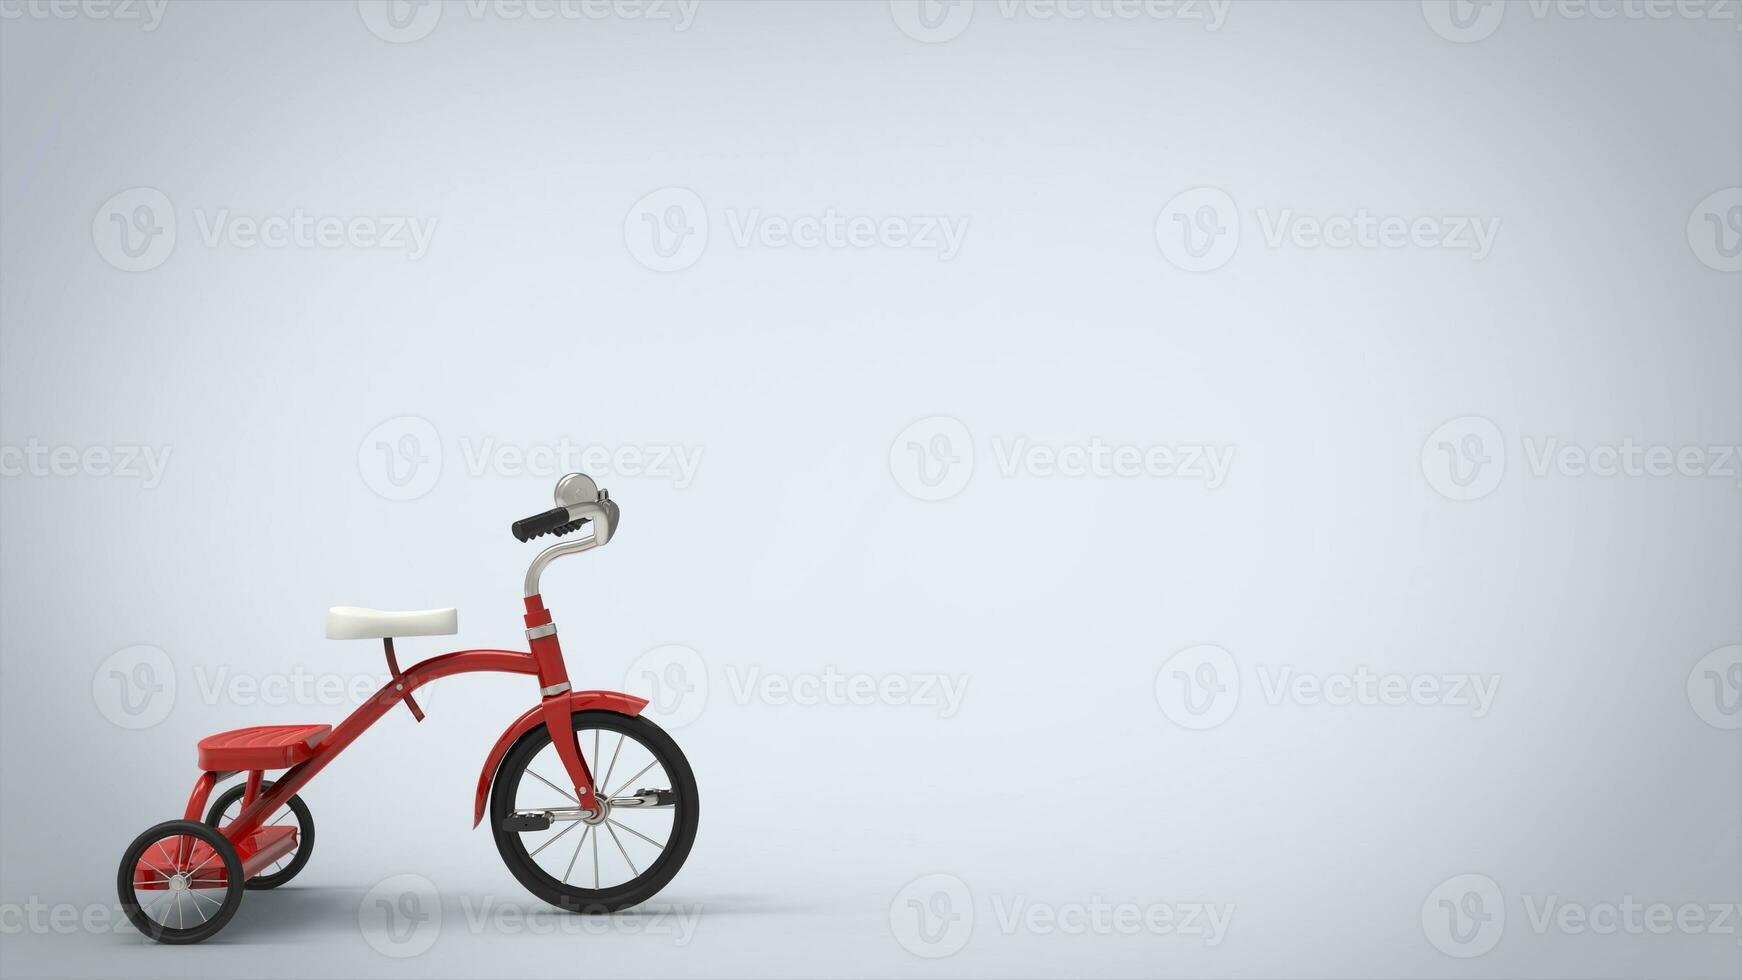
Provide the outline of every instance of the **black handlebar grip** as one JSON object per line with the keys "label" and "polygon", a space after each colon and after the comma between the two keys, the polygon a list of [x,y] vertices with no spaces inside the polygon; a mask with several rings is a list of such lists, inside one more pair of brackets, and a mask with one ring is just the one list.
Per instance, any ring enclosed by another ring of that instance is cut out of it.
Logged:
{"label": "black handlebar grip", "polygon": [[511,529],[515,538],[522,542],[550,533],[560,536],[577,529],[589,521],[585,519],[571,522],[567,508],[559,507],[546,512],[514,522]]}

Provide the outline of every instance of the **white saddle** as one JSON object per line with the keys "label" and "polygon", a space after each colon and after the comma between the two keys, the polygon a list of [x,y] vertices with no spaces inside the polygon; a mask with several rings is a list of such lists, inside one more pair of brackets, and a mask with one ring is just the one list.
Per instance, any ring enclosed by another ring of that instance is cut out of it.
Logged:
{"label": "white saddle", "polygon": [[415,611],[385,611],[356,607],[333,607],[328,610],[325,629],[327,638],[336,640],[448,635],[457,634],[457,609],[449,608]]}

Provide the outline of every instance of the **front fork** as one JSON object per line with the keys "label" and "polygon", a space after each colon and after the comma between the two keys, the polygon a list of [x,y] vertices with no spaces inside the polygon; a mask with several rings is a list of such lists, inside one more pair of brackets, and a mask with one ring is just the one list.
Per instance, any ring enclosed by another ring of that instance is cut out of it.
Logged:
{"label": "front fork", "polygon": [[541,687],[543,719],[554,745],[575,790],[579,808],[596,812],[600,809],[591,773],[579,748],[571,717],[569,699],[562,696],[571,690],[554,623],[540,596],[535,594],[525,598],[527,635],[532,654],[537,664]]}

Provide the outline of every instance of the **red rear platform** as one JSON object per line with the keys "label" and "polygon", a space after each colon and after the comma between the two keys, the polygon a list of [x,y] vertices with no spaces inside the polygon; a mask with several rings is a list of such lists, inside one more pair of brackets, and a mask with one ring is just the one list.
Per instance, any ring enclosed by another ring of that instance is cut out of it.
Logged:
{"label": "red rear platform", "polygon": [[[167,890],[169,877],[178,871],[190,873],[190,888],[224,888],[227,884],[226,868],[207,843],[185,836],[174,846],[159,846],[146,852],[135,866],[134,885],[137,890]],[[242,862],[244,879],[252,878],[270,865],[295,849],[298,843],[298,828],[287,826],[267,826],[233,843]],[[177,847],[186,848],[185,856],[173,854]]]}
{"label": "red rear platform", "polygon": [[251,727],[212,735],[198,742],[199,767],[207,771],[222,772],[231,771],[284,769],[298,764],[313,756],[316,745],[332,730],[329,725],[284,725]]}

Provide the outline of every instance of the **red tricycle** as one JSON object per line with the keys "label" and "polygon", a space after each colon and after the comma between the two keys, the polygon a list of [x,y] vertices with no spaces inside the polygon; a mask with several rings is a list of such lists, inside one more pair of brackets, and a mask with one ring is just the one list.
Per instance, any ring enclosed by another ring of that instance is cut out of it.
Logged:
{"label": "red tricycle", "polygon": [[[542,699],[503,732],[483,764],[475,796],[474,827],[483,819],[488,797],[490,829],[509,871],[537,897],[572,912],[611,912],[644,902],[674,878],[692,847],[698,823],[698,795],[691,767],[671,736],[640,714],[648,701],[622,692],[572,690],[552,617],[540,598],[540,574],[553,560],[608,544],[619,522],[619,507],[588,477],[577,472],[558,481],[555,508],[513,524],[512,533],[522,542],[547,534],[560,537],[590,525],[591,536],[550,545],[533,560],[524,581],[527,650],[467,650],[431,657],[401,672],[395,655],[394,638],[455,634],[458,616],[453,608],[405,613],[336,606],[326,616],[329,639],[382,639],[391,680],[338,725],[275,725],[227,731],[199,741],[199,776],[182,819],[161,823],[138,836],[123,854],[118,877],[119,900],[128,919],[151,940],[177,944],[199,942],[218,932],[234,914],[245,890],[274,888],[296,877],[311,856],[315,833],[311,812],[297,792],[368,728],[402,701],[419,721],[423,719],[413,691],[434,679],[483,670],[536,676]],[[244,780],[212,799],[215,784],[240,774]],[[580,827],[572,845],[553,846]]]}

